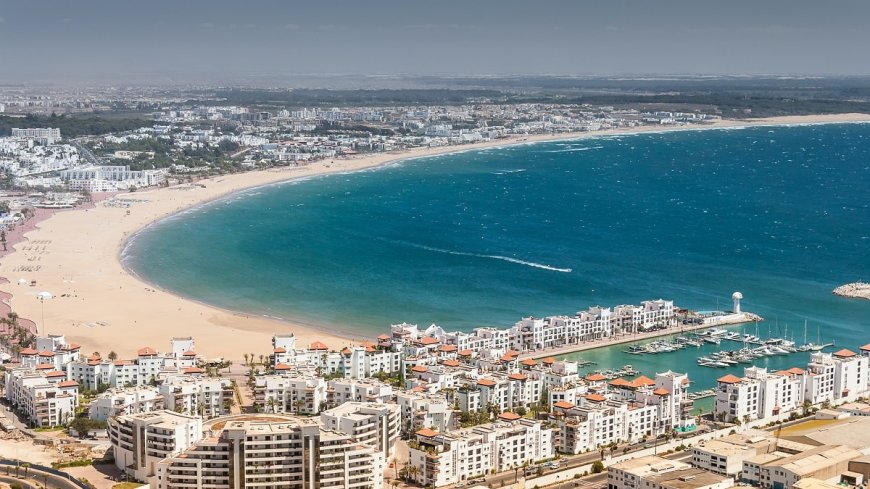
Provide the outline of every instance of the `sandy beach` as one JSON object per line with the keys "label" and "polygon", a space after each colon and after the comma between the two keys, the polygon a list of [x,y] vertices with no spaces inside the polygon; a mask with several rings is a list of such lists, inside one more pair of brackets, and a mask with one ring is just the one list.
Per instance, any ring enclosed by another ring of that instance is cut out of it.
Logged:
{"label": "sandy beach", "polygon": [[[64,333],[70,341],[82,344],[84,353],[115,351],[121,358],[134,357],[137,349],[147,345],[165,352],[172,336],[194,336],[199,354],[206,358],[222,357],[240,362],[244,353],[269,353],[273,333],[295,333],[301,346],[317,340],[335,349],[364,339],[342,336],[340,324],[321,330],[310,325],[279,321],[228,311],[187,300],[140,281],[122,268],[119,258],[124,243],[128,237],[155,221],[193,206],[245,189],[291,179],[371,168],[402,159],[535,141],[601,136],[611,134],[696,129],[692,127],[646,127],[588,133],[528,136],[467,145],[442,147],[320,161],[303,167],[274,169],[205,179],[196,184],[119,194],[115,198],[134,201],[129,207],[98,205],[43,215],[23,229],[24,239],[13,246],[15,250],[0,259],[0,275],[9,281],[0,285],[0,295],[16,313],[37,323],[40,333]],[[696,128],[870,121],[870,116],[861,113],[826,116],[788,117],[747,121],[725,120]],[[42,303],[38,300],[38,293],[48,291],[55,297]],[[18,284],[21,279],[36,281],[36,285]]]}

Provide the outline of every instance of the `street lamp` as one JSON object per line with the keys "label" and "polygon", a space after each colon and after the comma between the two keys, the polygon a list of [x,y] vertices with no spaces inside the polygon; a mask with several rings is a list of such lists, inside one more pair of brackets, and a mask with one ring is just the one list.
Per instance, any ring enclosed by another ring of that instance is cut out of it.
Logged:
{"label": "street lamp", "polygon": [[[50,292],[44,291],[38,294],[37,296],[41,304],[41,308],[42,322],[43,333],[45,333],[45,324],[44,309],[44,305],[45,301],[53,298],[53,296]],[[37,337],[39,334],[39,328],[37,324]]]}

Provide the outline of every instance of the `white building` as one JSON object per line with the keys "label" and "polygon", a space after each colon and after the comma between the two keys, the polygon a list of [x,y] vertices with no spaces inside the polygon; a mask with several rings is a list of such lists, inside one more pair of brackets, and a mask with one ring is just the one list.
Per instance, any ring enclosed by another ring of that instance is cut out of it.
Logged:
{"label": "white building", "polygon": [[366,444],[383,453],[388,458],[393,451],[393,447],[399,435],[400,423],[400,410],[399,405],[372,403],[348,402],[320,414],[321,423],[324,429],[341,432],[350,436],[356,441]]}
{"label": "white building", "polygon": [[168,457],[179,454],[202,438],[202,420],[197,416],[191,416],[164,410],[147,413],[124,415],[108,419],[108,431],[116,466],[123,472],[137,480],[153,483],[158,462]]}
{"label": "white building", "polygon": [[89,406],[89,417],[94,420],[107,421],[110,417],[131,414],[145,413],[164,409],[164,401],[157,387],[147,386],[135,386],[126,388],[112,388],[107,390],[94,399]]}
{"label": "white building", "polygon": [[60,171],[61,178],[67,183],[70,190],[97,192],[103,192],[129,189],[135,187],[146,187],[158,185],[165,181],[167,173],[165,169],[155,170],[130,170],[130,166],[91,166]]}
{"label": "white building", "polygon": [[409,465],[418,468],[414,480],[424,486],[442,486],[461,482],[487,474],[492,470],[501,471],[522,467],[526,462],[531,463],[554,456],[554,447],[552,441],[552,430],[543,428],[541,423],[503,412],[498,422],[446,433],[442,433],[426,428],[416,431],[416,441],[410,443]]}
{"label": "white building", "polygon": [[78,382],[66,380],[66,375],[59,371],[38,370],[31,367],[20,367],[7,370],[5,374],[5,396],[15,410],[21,413],[31,426],[38,427],[64,426],[74,419],[76,409],[78,405]]}
{"label": "white building", "polygon": [[608,467],[608,489],[726,489],[734,486],[734,478],[715,474],[702,469],[694,468],[687,464],[679,461],[666,459],[655,456],[648,456],[613,464]]}
{"label": "white building", "polygon": [[313,418],[289,418],[282,421],[239,421],[227,420],[222,427],[212,430],[211,436],[195,443],[183,451],[166,457],[157,464],[155,477],[149,478],[150,486],[160,489],[186,489],[194,487],[208,487],[213,489],[262,488],[295,488],[334,487],[383,489],[384,454],[368,445],[355,441],[349,435],[325,429]]}
{"label": "white building", "polygon": [[38,141],[43,144],[54,144],[61,139],[60,128],[11,128],[11,135],[13,138],[32,139]]}

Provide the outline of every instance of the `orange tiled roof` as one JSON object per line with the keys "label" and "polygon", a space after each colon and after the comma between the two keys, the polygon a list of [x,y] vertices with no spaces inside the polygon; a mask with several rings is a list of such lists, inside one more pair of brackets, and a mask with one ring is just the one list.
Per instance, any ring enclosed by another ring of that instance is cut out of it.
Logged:
{"label": "orange tiled roof", "polygon": [[50,371],[45,374],[47,378],[48,377],[54,378],[55,377],[66,377],[66,373],[62,371]]}
{"label": "orange tiled roof", "polygon": [[55,356],[55,353],[51,351],[45,350],[46,351],[39,352],[39,356],[42,357],[51,357]]}
{"label": "orange tiled roof", "polygon": [[508,421],[515,421],[521,418],[521,416],[515,413],[508,411],[501,413],[499,416],[500,419]]}
{"label": "orange tiled roof", "polygon": [[291,368],[291,366],[285,363],[278,363],[274,368],[274,370],[290,370]]}
{"label": "orange tiled roof", "polygon": [[473,353],[473,351],[469,349],[467,349],[459,352],[458,354],[462,356],[471,356]]}
{"label": "orange tiled roof", "polygon": [[59,387],[76,387],[79,385],[78,382],[71,380],[66,380],[68,381],[63,381],[58,384]]}
{"label": "orange tiled roof", "polygon": [[606,400],[606,399],[603,395],[599,394],[589,394],[585,396],[584,396],[587,400],[595,402],[602,402]]}
{"label": "orange tiled roof", "polygon": [[609,382],[610,387],[611,386],[618,387],[627,387],[631,388],[636,386],[634,384],[622,378],[618,378]]}
{"label": "orange tiled roof", "polygon": [[637,387],[646,386],[651,386],[655,385],[655,381],[645,376],[640,376],[633,380],[632,385]]}
{"label": "orange tiled roof", "polygon": [[424,428],[417,431],[416,434],[420,436],[427,437],[433,437],[438,435],[438,432],[427,428]]}
{"label": "orange tiled roof", "polygon": [[442,362],[441,363],[446,366],[452,367],[456,367],[460,365],[461,364],[458,360],[452,359],[448,360],[446,360]]}
{"label": "orange tiled roof", "polygon": [[183,372],[187,374],[197,373],[201,373],[204,371],[203,370],[197,367],[188,367],[183,370]]}
{"label": "orange tiled roof", "polygon": [[716,380],[721,383],[733,384],[738,383],[742,380],[732,374],[728,374]]}
{"label": "orange tiled roof", "polygon": [[412,372],[423,373],[428,372],[428,368],[426,366],[422,365],[416,365],[418,366],[414,366],[411,370]]}
{"label": "orange tiled roof", "polygon": [[455,345],[442,345],[438,348],[440,352],[453,352],[458,350],[457,346]]}
{"label": "orange tiled roof", "polygon": [[328,346],[323,343],[319,341],[315,341],[309,345],[309,349],[312,350],[328,350]]}
{"label": "orange tiled roof", "polygon": [[273,349],[273,353],[286,353],[286,349],[281,347],[280,347]]}
{"label": "orange tiled roof", "polygon": [[491,379],[487,379],[483,378],[485,379],[479,379],[476,384],[489,387],[495,386],[498,383]]}
{"label": "orange tiled roof", "polygon": [[660,396],[663,396],[670,395],[670,392],[667,390],[663,388],[658,388],[653,391],[653,394]]}
{"label": "orange tiled roof", "polygon": [[787,370],[789,372],[796,375],[802,375],[806,372],[802,369],[797,367],[794,367]]}
{"label": "orange tiled roof", "polygon": [[20,350],[19,354],[22,355],[28,356],[29,355],[34,355],[38,354],[38,351],[34,349],[30,348],[26,348],[21,350]]}
{"label": "orange tiled roof", "polygon": [[585,380],[594,382],[606,380],[606,377],[601,374],[598,373],[594,374],[586,375]]}
{"label": "orange tiled roof", "polygon": [[146,346],[146,347],[141,348],[137,351],[137,355],[140,356],[148,356],[155,355],[157,354],[156,350],[150,347]]}
{"label": "orange tiled roof", "polygon": [[537,365],[537,362],[535,360],[531,359],[524,359],[526,360],[522,360],[520,363],[525,366],[533,366]]}
{"label": "orange tiled roof", "polygon": [[514,380],[523,381],[527,380],[528,377],[525,375],[517,373],[513,373],[508,375],[508,378]]}
{"label": "orange tiled roof", "polygon": [[870,351],[870,344],[866,344],[866,345],[860,347],[860,350],[865,351]]}
{"label": "orange tiled roof", "polygon": [[847,349],[842,349],[838,351],[833,353],[833,356],[840,358],[850,358],[855,356],[856,354],[853,352]]}
{"label": "orange tiled roof", "polygon": [[544,359],[541,361],[545,364],[552,364],[556,362],[556,360],[555,358],[551,356]]}
{"label": "orange tiled roof", "polygon": [[439,340],[431,336],[423,336],[419,341],[421,344],[426,345],[432,345],[440,342],[439,341]]}
{"label": "orange tiled roof", "polygon": [[391,337],[389,335],[385,334],[382,334],[378,336],[377,339],[382,340],[389,340]]}
{"label": "orange tiled roof", "polygon": [[559,401],[555,403],[554,402],[553,407],[563,409],[570,409],[574,407],[575,407],[575,405],[569,402],[565,401]]}

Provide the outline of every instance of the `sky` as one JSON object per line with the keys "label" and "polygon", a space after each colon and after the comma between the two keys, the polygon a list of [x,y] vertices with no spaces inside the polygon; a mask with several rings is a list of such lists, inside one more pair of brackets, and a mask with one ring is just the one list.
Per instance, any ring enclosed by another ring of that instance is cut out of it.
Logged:
{"label": "sky", "polygon": [[528,0],[431,0],[301,1],[245,0],[147,0],[0,0],[0,81],[69,80],[219,80],[261,75],[344,74],[473,75],[534,74],[565,75],[694,74],[870,74],[870,28],[870,2],[863,0],[715,0]]}

